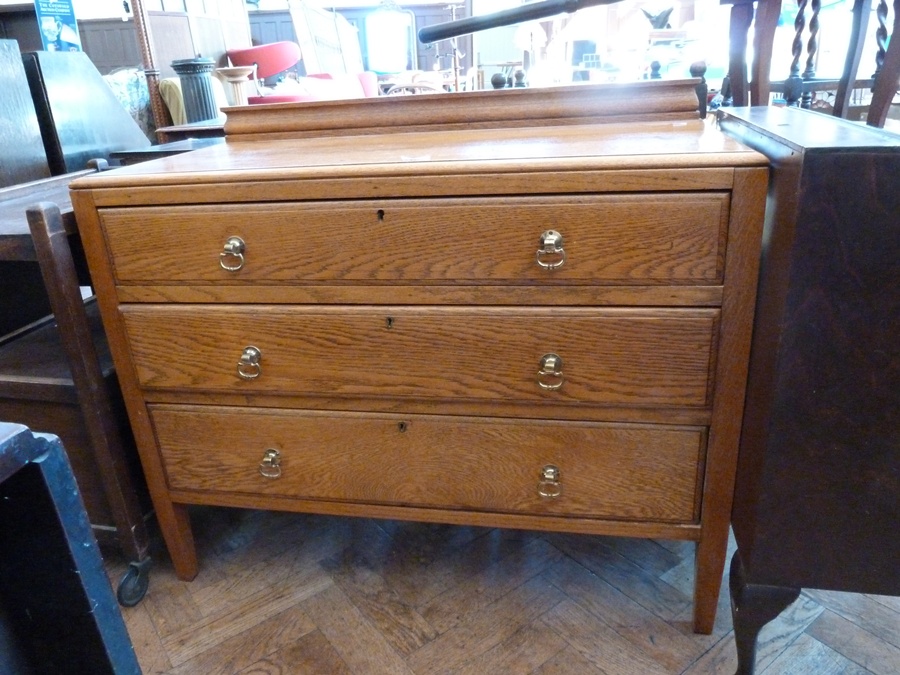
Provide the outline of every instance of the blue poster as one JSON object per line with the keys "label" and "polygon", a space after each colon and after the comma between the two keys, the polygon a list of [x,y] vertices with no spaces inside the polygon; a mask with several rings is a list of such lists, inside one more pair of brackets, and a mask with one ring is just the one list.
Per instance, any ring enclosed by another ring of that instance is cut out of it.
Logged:
{"label": "blue poster", "polygon": [[81,39],[78,30],[73,7],[73,0],[35,0],[35,7],[42,36],[43,48],[47,51],[82,51]]}

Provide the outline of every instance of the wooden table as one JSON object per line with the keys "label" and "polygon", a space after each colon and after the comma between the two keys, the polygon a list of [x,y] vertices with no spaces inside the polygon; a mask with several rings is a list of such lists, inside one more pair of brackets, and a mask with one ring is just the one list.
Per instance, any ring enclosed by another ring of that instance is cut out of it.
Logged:
{"label": "wooden table", "polygon": [[200,149],[225,142],[224,136],[210,136],[212,137],[187,138],[180,140],[129,150],[121,150],[110,153],[110,159],[118,161],[121,165],[128,165],[142,162]]}
{"label": "wooden table", "polygon": [[28,207],[40,202],[53,202],[59,207],[67,235],[77,235],[77,229],[69,195],[69,184],[76,178],[93,172],[94,168],[0,189],[0,261],[34,261],[38,259],[34,243],[25,214]]}
{"label": "wooden table", "polygon": [[224,123],[218,120],[206,121],[158,128],[156,132],[159,140],[162,144],[190,139],[220,138],[225,136]]}
{"label": "wooden table", "polygon": [[[53,312],[37,262],[37,254],[25,214],[28,207],[41,201],[54,202],[60,205],[64,227],[69,234],[75,234],[76,228],[69,198],[68,186],[73,178],[90,172],[84,172],[51,178],[0,189],[0,270],[0,285],[4,298],[3,310],[0,314],[0,337]],[[81,251],[80,240],[76,236],[72,240],[72,252],[85,278],[88,276]]]}

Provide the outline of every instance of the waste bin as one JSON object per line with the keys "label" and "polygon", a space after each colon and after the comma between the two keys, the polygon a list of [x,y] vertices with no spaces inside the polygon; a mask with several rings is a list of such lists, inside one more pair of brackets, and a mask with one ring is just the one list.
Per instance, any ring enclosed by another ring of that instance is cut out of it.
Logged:
{"label": "waste bin", "polygon": [[219,115],[212,87],[211,74],[215,67],[215,62],[212,58],[195,57],[197,58],[176,60],[171,63],[180,80],[187,124],[191,123],[217,119]]}

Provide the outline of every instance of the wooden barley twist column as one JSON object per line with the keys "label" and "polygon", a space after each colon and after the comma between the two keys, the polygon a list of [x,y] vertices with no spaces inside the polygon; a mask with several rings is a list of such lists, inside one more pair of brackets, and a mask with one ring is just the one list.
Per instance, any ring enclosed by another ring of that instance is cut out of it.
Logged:
{"label": "wooden barley twist column", "polygon": [[159,71],[156,65],[151,31],[148,16],[141,0],[132,0],[132,6],[135,28],[150,97],[151,110],[156,128],[168,126],[171,122],[167,109],[159,92]]}
{"label": "wooden barley twist column", "polygon": [[887,5],[885,0],[880,0],[877,12],[879,27],[875,37],[878,42],[878,53],[876,57],[877,69],[875,75],[875,83],[873,89],[873,95],[866,124],[883,128],[892,101],[900,85],[900,37],[900,4],[900,0],[894,0],[894,18],[892,30],[893,38],[888,45],[887,39],[886,22]]}
{"label": "wooden barley twist column", "polygon": [[[812,0],[812,14],[809,24],[809,38],[807,42],[807,58],[806,67],[802,75],[802,79],[806,81],[814,78],[816,73],[815,68],[816,53],[818,47],[819,19],[819,15],[821,7],[821,0]],[[809,91],[803,91],[801,107],[810,109],[811,105],[812,93]]]}
{"label": "wooden barley twist column", "polygon": [[873,78],[877,76],[883,65],[886,51],[888,31],[887,30],[887,22],[888,6],[886,0],[879,0],[876,10],[876,16],[878,24],[875,34],[877,48],[876,57],[876,69],[873,74]]}
{"label": "wooden barley twist column", "polygon": [[785,99],[789,105],[793,105],[797,103],[802,95],[802,79],[800,75],[800,71],[799,62],[803,47],[802,38],[802,34],[805,27],[805,12],[807,4],[807,0],[798,0],[798,9],[794,24],[795,34],[792,44],[792,59],[789,76],[785,84]]}

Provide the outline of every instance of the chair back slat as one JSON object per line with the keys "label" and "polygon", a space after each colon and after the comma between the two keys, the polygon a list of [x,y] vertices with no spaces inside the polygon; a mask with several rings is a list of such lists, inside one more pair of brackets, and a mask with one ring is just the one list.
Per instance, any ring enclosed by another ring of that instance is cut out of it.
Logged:
{"label": "chair back slat", "polygon": [[877,45],[875,74],[860,74],[873,0],[853,0],[852,23],[842,73],[839,79],[817,77],[816,68],[819,49],[819,16],[822,6],[821,0],[798,0],[791,51],[791,62],[786,79],[771,81],[770,76],[775,36],[783,0],[757,0],[754,18],[754,58],[749,86],[746,81],[745,50],[740,46],[745,45],[750,23],[746,16],[748,6],[752,0],[719,0],[724,4],[732,4],[729,75],[734,106],[767,105],[772,91],[781,92],[787,104],[807,108],[812,107],[813,93],[819,91],[836,91],[832,114],[846,119],[851,114],[851,95],[855,90],[872,87],[872,96],[866,120],[870,126],[883,127],[900,83],[900,38],[888,39],[891,35],[900,34],[900,0],[893,1],[893,20],[889,32],[888,19],[889,8],[887,0],[879,0],[875,10],[878,23],[875,36]]}

